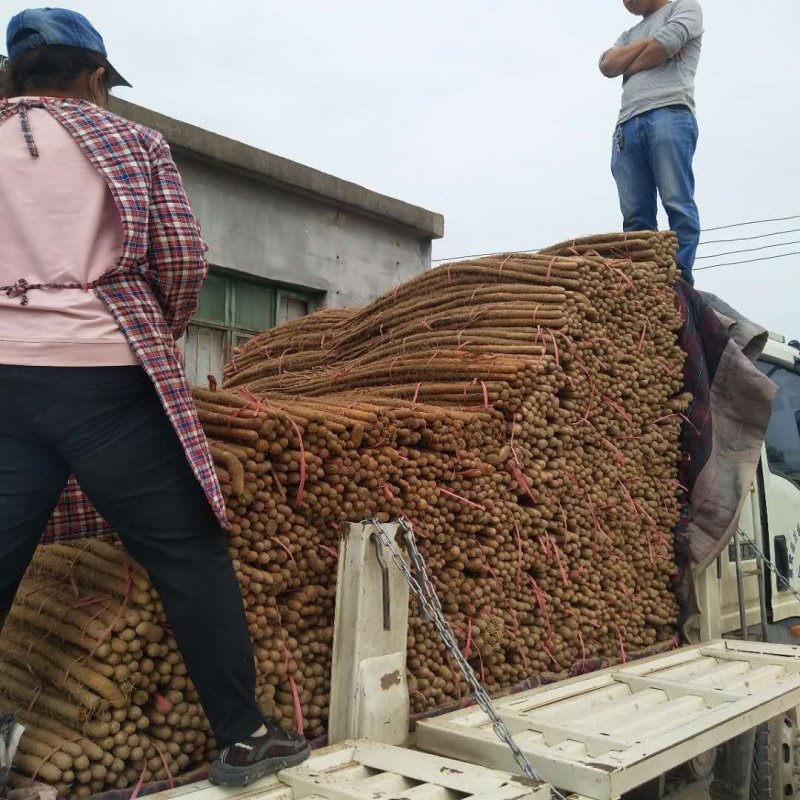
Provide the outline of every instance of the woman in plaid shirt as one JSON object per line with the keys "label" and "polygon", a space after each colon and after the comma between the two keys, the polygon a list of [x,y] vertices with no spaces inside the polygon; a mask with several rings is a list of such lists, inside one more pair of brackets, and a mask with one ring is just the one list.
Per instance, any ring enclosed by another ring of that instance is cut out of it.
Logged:
{"label": "woman in plaid shirt", "polygon": [[195,308],[206,271],[205,248],[166,141],[156,132],[105,111],[111,87],[128,84],[108,61],[102,38],[82,15],[63,9],[31,9],[14,16],[7,30],[8,61],[0,106],[0,404],[0,628],[38,543],[116,530],[129,552],[145,567],[158,590],[186,664],[222,750],[210,776],[218,783],[240,786],[307,757],[308,746],[301,736],[283,732],[274,719],[264,719],[256,702],[252,646],[222,528],[227,524],[224,503],[176,347]]}

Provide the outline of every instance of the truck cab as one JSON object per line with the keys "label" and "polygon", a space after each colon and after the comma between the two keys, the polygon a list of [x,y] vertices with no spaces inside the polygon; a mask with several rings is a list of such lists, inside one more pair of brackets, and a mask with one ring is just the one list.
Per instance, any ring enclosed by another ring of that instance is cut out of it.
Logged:
{"label": "truck cab", "polygon": [[[772,334],[757,362],[758,368],[778,387],[757,473],[742,510],[737,537],[699,579],[698,593],[702,613],[700,639],[705,641],[725,636],[741,637],[743,621],[750,638],[797,645],[800,641],[793,634],[793,625],[800,624],[800,604],[795,593],[800,591],[800,347],[788,344],[780,337]],[[762,562],[760,553],[774,565],[775,571]]]}

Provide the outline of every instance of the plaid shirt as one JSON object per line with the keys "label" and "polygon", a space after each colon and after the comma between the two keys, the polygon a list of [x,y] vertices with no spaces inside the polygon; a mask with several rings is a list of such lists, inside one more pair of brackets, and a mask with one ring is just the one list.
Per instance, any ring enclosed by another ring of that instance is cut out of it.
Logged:
{"label": "plaid shirt", "polygon": [[[29,98],[22,101],[0,100],[0,122],[18,114],[33,156],[36,150],[27,123],[27,107],[43,108],[66,129],[105,180],[118,209],[124,233],[123,251],[117,264],[93,286],[95,293],[106,303],[156,389],[163,406],[180,439],[193,470],[223,527],[227,527],[225,506],[204,431],[200,425],[176,344],[197,306],[200,289],[207,273],[206,248],[166,141],[158,132],[124,119],[87,102],[52,98]],[[45,532],[44,542],[111,532],[109,527],[71,478]]]}

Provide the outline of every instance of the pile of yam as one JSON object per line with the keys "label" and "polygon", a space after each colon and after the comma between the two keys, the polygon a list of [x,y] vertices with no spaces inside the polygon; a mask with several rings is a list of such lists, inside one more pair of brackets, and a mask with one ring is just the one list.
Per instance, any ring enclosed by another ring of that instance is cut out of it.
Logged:
{"label": "pile of yam", "polygon": [[161,603],[147,576],[120,549],[110,542],[88,539],[77,545],[49,545],[39,549],[0,636],[0,709],[16,712],[25,729],[14,763],[11,785],[23,786],[30,777],[53,786],[65,797],[84,797],[109,789],[123,789],[155,780],[169,780],[204,763],[216,745],[166,621]]}
{"label": "pile of yam", "polygon": [[[264,710],[313,739],[326,733],[339,539],[346,522],[409,518],[447,617],[470,663],[493,694],[530,680],[559,677],[594,660],[621,661],[675,636],[679,611],[670,583],[676,570],[672,536],[683,498],[677,479],[682,415],[690,400],[683,387],[684,354],[676,339],[683,321],[675,303],[675,238],[671,233],[608,234],[567,242],[534,254],[513,253],[437,266],[359,309],[326,309],[258,336],[235,351],[220,390],[195,389],[195,399],[228,503],[229,543],[254,644],[259,698]],[[26,729],[16,780],[36,774],[74,797],[179,775],[213,755],[215,744],[148,579],[111,543],[88,541],[41,548],[0,641],[0,707],[20,710]],[[465,698],[469,690],[431,625],[421,620],[413,599],[407,650],[412,711],[425,713]]]}

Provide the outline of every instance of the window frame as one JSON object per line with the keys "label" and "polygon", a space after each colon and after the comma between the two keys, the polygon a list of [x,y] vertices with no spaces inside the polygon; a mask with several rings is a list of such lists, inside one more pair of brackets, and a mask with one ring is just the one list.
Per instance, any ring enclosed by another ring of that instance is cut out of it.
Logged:
{"label": "window frame", "polygon": [[[778,388],[778,393],[786,391],[784,385],[773,378],[776,373],[783,372],[791,376],[800,383],[800,372],[784,363],[762,356],[756,360],[756,366],[763,375],[771,380]],[[766,466],[770,474],[788,480],[800,489],[800,464],[798,464],[798,471],[794,476],[778,468],[778,462],[770,457],[770,428],[777,412],[773,407],[765,436],[764,449],[766,456]],[[794,412],[796,426],[800,409],[792,409],[789,403],[789,412]],[[797,430],[797,438],[800,443],[800,426]],[[793,466],[785,462],[781,462],[789,466]]]}
{"label": "window frame", "polygon": [[[222,360],[224,365],[229,361],[235,348],[244,342],[265,331],[284,323],[280,316],[283,299],[290,298],[305,303],[310,314],[321,307],[324,296],[324,292],[294,287],[249,275],[218,269],[212,266],[209,271],[209,278],[222,281],[224,285],[224,322],[207,320],[198,317],[196,312],[189,322],[189,327],[197,327],[224,333]],[[247,285],[271,291],[269,314],[271,325],[261,330],[238,325],[236,318],[236,301],[237,287]]]}

